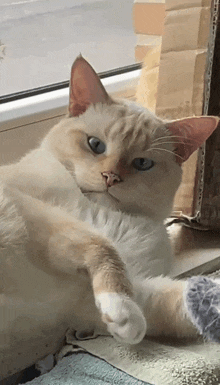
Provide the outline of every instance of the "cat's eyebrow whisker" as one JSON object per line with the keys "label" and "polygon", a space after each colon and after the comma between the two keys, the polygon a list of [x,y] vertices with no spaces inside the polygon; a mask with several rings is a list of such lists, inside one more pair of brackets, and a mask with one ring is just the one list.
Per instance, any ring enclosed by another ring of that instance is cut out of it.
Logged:
{"label": "cat's eyebrow whisker", "polygon": [[153,143],[156,142],[158,142],[165,139],[166,140],[170,139],[171,138],[176,138],[174,139],[179,138],[178,136],[174,135],[166,135],[168,136],[164,136],[157,138],[156,137],[153,141]]}
{"label": "cat's eyebrow whisker", "polygon": [[151,145],[151,148],[154,149],[156,145],[157,146],[160,146],[168,144],[176,146],[174,145],[177,145],[181,143],[178,141],[163,141],[165,142],[160,142],[154,143],[154,141]]}
{"label": "cat's eyebrow whisker", "polygon": [[153,142],[151,146],[151,147],[155,147],[153,146],[155,145],[159,146],[157,145],[171,144],[178,144],[181,142],[177,141],[165,141],[163,142],[159,142],[155,143]]}
{"label": "cat's eyebrow whisker", "polygon": [[157,143],[164,139],[168,140],[169,139],[184,139],[185,143],[186,141],[189,142],[194,142],[196,141],[189,138],[184,137],[186,136],[171,135],[169,136],[165,136],[158,138],[154,139],[152,143]]}
{"label": "cat's eyebrow whisker", "polygon": [[[158,142],[163,139],[171,139],[169,138],[176,139],[184,139],[185,143],[186,141],[191,142],[195,142],[195,140],[193,139],[187,138],[183,135],[168,135],[166,136],[162,136],[159,138],[154,139],[153,142]],[[198,140],[197,142],[199,143]]]}
{"label": "cat's eyebrow whisker", "polygon": [[164,151],[170,153],[179,158],[182,160],[184,160],[184,158],[172,151],[165,149],[159,148],[155,148],[152,150],[159,151]]}

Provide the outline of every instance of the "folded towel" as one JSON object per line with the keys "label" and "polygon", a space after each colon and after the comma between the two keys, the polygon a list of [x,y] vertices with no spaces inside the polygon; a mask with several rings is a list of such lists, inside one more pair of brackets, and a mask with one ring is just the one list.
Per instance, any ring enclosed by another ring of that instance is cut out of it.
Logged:
{"label": "folded towel", "polygon": [[81,351],[64,358],[48,373],[41,376],[25,384],[36,385],[126,385],[151,385],[148,383],[140,381],[117,369],[101,359]]}
{"label": "folded towel", "polygon": [[119,343],[112,338],[107,336],[99,336],[98,338],[84,341],[77,341],[70,331],[67,334],[67,343],[57,356],[58,364],[48,373],[41,376],[25,384],[34,385],[105,385],[109,384],[120,385],[212,385],[220,385],[220,345],[201,341],[190,342],[165,340],[145,339],[139,344],[135,346],[124,345]]}
{"label": "folded towel", "polygon": [[[66,344],[57,356],[59,362],[57,366],[48,373],[28,383],[32,385],[61,385],[65,384],[70,385],[85,385],[124,384],[141,385],[145,384],[162,385],[220,385],[220,344],[210,342],[206,342],[201,339],[196,341],[180,341],[168,339],[158,339],[146,338],[140,344],[131,346],[121,344],[109,336],[100,336],[95,339],[82,340],[80,341],[76,339],[74,334],[69,330],[66,336]],[[220,276],[220,271],[209,276],[212,278],[216,278]],[[69,357],[63,358],[68,354],[73,354]]]}
{"label": "folded towel", "polygon": [[220,385],[220,344],[208,343],[202,341],[192,342],[180,342],[170,340],[157,342],[151,339],[145,339],[140,344],[131,346],[121,344],[110,337],[99,337],[94,340],[78,341],[79,345],[92,354],[103,359],[115,367],[123,371],[137,379],[151,384],[158,385]]}

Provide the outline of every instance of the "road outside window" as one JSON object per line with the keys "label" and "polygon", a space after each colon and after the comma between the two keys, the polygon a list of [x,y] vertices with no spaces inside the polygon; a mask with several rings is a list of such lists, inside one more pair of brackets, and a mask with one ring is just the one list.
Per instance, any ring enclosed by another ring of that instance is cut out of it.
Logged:
{"label": "road outside window", "polygon": [[72,62],[80,52],[94,67],[98,73],[135,63],[134,49],[136,41],[132,23],[132,14],[133,0],[2,0],[0,6],[0,96],[31,89],[68,80]]}

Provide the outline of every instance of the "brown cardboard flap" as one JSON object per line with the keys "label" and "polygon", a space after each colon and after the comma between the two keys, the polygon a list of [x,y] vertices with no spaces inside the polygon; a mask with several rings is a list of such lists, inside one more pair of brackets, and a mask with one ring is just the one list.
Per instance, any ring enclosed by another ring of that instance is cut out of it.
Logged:
{"label": "brown cardboard flap", "polygon": [[165,33],[163,37],[163,45],[162,52],[166,52],[171,50],[176,51],[196,50],[200,48],[207,48],[207,43],[209,35],[210,8],[202,8],[199,7],[195,8],[187,9],[183,9],[176,11],[170,11],[165,19]]}
{"label": "brown cardboard flap", "polygon": [[199,0],[192,1],[184,0],[166,0],[166,16],[164,24],[164,35],[162,39],[161,57],[160,64],[157,102],[156,107],[156,111],[158,115],[173,119],[194,115],[201,115],[203,111],[204,84],[205,82],[206,64],[208,51],[211,16],[211,2]]}
{"label": "brown cardboard flap", "polygon": [[210,8],[211,6],[211,1],[209,0],[170,0],[166,0],[166,10],[168,11],[173,10],[177,10],[188,9],[198,7],[206,7],[206,6]]}
{"label": "brown cardboard flap", "polygon": [[133,19],[134,24],[135,32],[140,34],[155,35],[161,35],[163,31],[163,23],[165,12],[165,4],[161,3],[135,3],[133,10]]}
{"label": "brown cardboard flap", "polygon": [[[161,117],[172,119],[176,119],[193,115],[202,115],[203,95],[202,91],[199,95],[198,90],[203,90],[204,86],[204,71],[201,72],[200,83],[198,82],[199,78],[195,74],[197,70],[201,71],[201,62],[205,64],[206,56],[206,52],[204,49],[193,50],[164,52],[161,53],[161,57],[159,73],[159,79],[156,109],[156,113]],[[195,86],[195,76],[196,78],[196,89]]]}

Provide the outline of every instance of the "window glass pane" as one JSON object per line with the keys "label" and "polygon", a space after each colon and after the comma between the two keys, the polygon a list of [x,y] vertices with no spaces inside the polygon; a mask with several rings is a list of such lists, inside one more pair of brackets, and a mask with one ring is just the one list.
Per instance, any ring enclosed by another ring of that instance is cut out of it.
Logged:
{"label": "window glass pane", "polygon": [[0,9],[0,95],[9,94],[63,81],[69,79],[71,65],[73,61],[80,52],[94,67],[99,72],[135,63],[134,49],[136,41],[132,23],[132,14],[133,0],[1,0]]}

